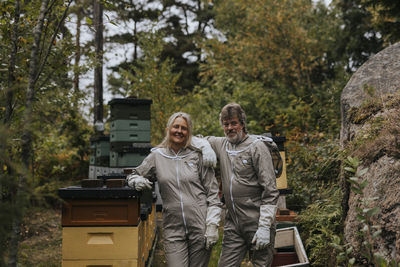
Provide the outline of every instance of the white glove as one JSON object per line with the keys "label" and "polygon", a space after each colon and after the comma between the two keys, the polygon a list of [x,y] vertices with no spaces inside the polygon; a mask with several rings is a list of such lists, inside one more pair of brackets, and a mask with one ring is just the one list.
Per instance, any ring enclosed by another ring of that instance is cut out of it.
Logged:
{"label": "white glove", "polygon": [[263,141],[272,142],[272,143],[274,142],[272,138],[267,136],[259,135],[249,134],[249,136],[251,136]]}
{"label": "white glove", "polygon": [[214,224],[215,225],[219,225],[220,220],[221,216],[222,210],[220,207],[216,206],[209,206],[207,209],[206,221],[206,225]]}
{"label": "white glove", "polygon": [[220,221],[222,210],[220,207],[216,206],[210,206],[207,208],[206,223],[206,231],[205,235],[206,239],[206,250],[210,249],[215,245],[219,238],[218,231],[218,226]]}
{"label": "white glove", "polygon": [[214,224],[210,224],[206,226],[206,231],[205,235],[206,239],[206,249],[208,250],[212,248],[217,242],[219,238],[218,230],[218,226]]}
{"label": "white glove", "polygon": [[275,219],[276,209],[277,209],[276,205],[261,205],[260,207],[260,211],[259,226],[253,238],[252,243],[255,244],[255,249],[257,250],[261,250],[267,247],[270,242],[270,229]]}
{"label": "white glove", "polygon": [[209,167],[216,167],[217,159],[216,155],[214,151],[208,141],[202,138],[196,137],[197,136],[192,136],[191,143],[191,145],[201,150],[203,155],[203,162],[204,166]]}
{"label": "white glove", "polygon": [[255,242],[255,250],[261,250],[267,247],[270,242],[270,228],[260,227],[259,227],[254,236],[252,241],[253,245]]}
{"label": "white glove", "polygon": [[151,183],[148,179],[138,175],[134,174],[130,174],[129,176],[128,174],[127,180],[128,186],[133,188],[137,190],[137,191],[141,191],[145,189],[151,189],[152,187],[152,181]]}

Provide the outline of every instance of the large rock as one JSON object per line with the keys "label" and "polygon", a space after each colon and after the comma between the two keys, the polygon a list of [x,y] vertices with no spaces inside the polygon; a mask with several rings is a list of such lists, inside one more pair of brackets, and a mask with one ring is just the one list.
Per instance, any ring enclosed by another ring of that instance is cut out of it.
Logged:
{"label": "large rock", "polygon": [[[368,168],[368,172],[361,179],[369,181],[363,192],[363,200],[370,202],[367,207],[380,207],[380,213],[371,219],[372,224],[381,227],[382,231],[381,235],[373,241],[375,247],[374,251],[383,256],[388,260],[396,259],[400,261],[400,42],[389,47],[372,57],[355,72],[342,92],[341,101],[342,122],[341,133],[341,143],[345,149],[350,150],[350,154],[362,160],[361,168]],[[366,204],[360,205],[361,195],[350,192],[348,199],[348,209],[345,221],[344,237],[346,241],[352,244],[361,259],[362,255],[360,239],[357,234],[363,226],[357,218],[357,207],[365,208]]]}
{"label": "large rock", "polygon": [[351,108],[360,107],[364,101],[371,97],[367,92],[369,87],[375,89],[375,98],[390,93],[394,93],[400,90],[400,42],[389,47],[372,57],[357,70],[353,75],[343,90],[341,97],[341,116],[342,114],[341,140],[342,144],[352,139],[354,133],[358,128],[353,129],[354,125],[351,125],[346,118]]}

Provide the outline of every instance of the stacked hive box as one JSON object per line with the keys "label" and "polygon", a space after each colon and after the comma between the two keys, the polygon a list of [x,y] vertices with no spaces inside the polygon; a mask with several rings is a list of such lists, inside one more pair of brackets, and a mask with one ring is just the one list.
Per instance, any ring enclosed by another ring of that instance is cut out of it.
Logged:
{"label": "stacked hive box", "polygon": [[277,222],[277,228],[282,228],[294,226],[293,222],[296,216],[296,212],[286,209],[286,195],[291,193],[291,189],[288,189],[286,170],[285,150],[284,145],[286,138],[283,136],[272,136],[273,141],[277,144],[281,157],[283,161],[283,166],[282,175],[276,180],[278,189],[280,193],[278,201]]}
{"label": "stacked hive box", "polygon": [[145,252],[142,245],[146,238],[144,229],[145,224],[140,218],[140,212],[139,193],[129,187],[115,188],[100,187],[92,188],[70,187],[59,189],[59,196],[64,199],[62,213],[62,224],[63,228],[62,233],[63,242],[62,247],[62,267],[110,266],[119,267],[125,266],[128,267],[144,267],[146,262]]}
{"label": "stacked hive box", "polygon": [[106,135],[101,136],[95,136],[90,139],[90,145],[91,151],[89,169],[89,179],[95,179],[99,176],[104,175],[108,173],[109,162],[110,156],[110,143],[109,141],[110,137]]}
{"label": "stacked hive box", "polygon": [[140,164],[150,151],[151,146],[150,141],[150,106],[153,101],[146,99],[124,98],[122,99],[113,99],[109,102],[111,115],[110,126],[110,167],[113,168],[136,167]]}
{"label": "stacked hive box", "polygon": [[82,180],[82,187],[74,186],[59,189],[59,195],[63,200],[62,218],[63,234],[62,252],[63,256],[62,267],[110,266],[119,267],[138,267],[151,266],[151,256],[155,243],[156,232],[155,213],[155,194],[148,190],[139,192],[121,183],[125,179],[114,179],[117,177],[102,176],[97,179],[88,179]]}
{"label": "stacked hive box", "polygon": [[[150,125],[151,114],[150,107],[153,101],[146,99],[124,98],[122,99],[113,99],[108,103],[110,107],[110,172],[117,172],[123,169],[128,170],[133,167],[140,165],[143,160],[150,152],[151,147],[150,138],[151,123]],[[141,241],[138,245],[141,252],[141,261],[145,262],[149,259],[149,254],[151,250],[155,235],[155,219],[154,215],[155,211],[152,207],[154,201],[152,191],[143,191],[140,197],[140,209],[142,226],[139,232],[140,236],[142,236]]]}
{"label": "stacked hive box", "polygon": [[283,167],[282,174],[276,181],[280,193],[278,201],[278,208],[276,216],[277,226],[277,230],[275,238],[274,253],[272,264],[271,266],[309,266],[309,262],[297,229],[295,225],[295,221],[297,214],[293,211],[286,208],[286,195],[291,193],[291,191],[288,187],[286,171],[285,149],[284,144],[287,139],[283,136],[270,136],[277,145],[283,162]]}
{"label": "stacked hive box", "polygon": [[155,202],[154,193],[150,191],[137,192],[133,189],[126,186],[124,180],[119,182],[127,176],[123,172],[139,165],[149,153],[151,148],[150,139],[150,110],[151,100],[127,98],[123,99],[114,99],[109,102],[111,112],[110,131],[110,136],[99,136],[91,138],[91,147],[92,153],[90,158],[89,179],[82,180],[82,187],[72,187],[59,189],[59,196],[64,199],[62,216],[63,236],[62,252],[63,256],[62,267],[75,266],[110,266],[143,267],[148,264],[149,256],[154,244],[156,227],[155,222]]}

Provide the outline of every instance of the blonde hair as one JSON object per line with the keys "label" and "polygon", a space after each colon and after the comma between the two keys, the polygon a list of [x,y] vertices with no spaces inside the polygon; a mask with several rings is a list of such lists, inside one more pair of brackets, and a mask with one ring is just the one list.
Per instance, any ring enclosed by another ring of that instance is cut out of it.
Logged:
{"label": "blonde hair", "polygon": [[182,117],[186,122],[188,127],[187,128],[188,132],[186,141],[184,145],[185,148],[189,146],[191,144],[192,130],[192,121],[189,114],[182,112],[177,112],[173,114],[172,114],[168,120],[166,130],[166,134],[163,140],[158,146],[159,147],[171,147],[170,138],[170,131],[172,127],[174,122],[178,117]]}

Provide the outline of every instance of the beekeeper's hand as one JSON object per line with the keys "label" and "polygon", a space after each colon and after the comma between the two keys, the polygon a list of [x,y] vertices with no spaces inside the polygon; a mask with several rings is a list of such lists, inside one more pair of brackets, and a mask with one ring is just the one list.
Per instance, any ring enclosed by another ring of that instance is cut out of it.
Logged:
{"label": "beekeeper's hand", "polygon": [[270,228],[268,227],[259,227],[255,234],[253,238],[252,243],[255,244],[255,250],[261,250],[267,247],[270,242]]}
{"label": "beekeeper's hand", "polygon": [[267,247],[270,243],[270,230],[271,226],[275,219],[275,216],[277,208],[276,205],[261,205],[260,207],[260,211],[259,226],[253,238],[252,243],[255,244],[255,249],[257,250],[261,250]]}
{"label": "beekeeper's hand", "polygon": [[128,175],[126,179],[127,179],[128,186],[133,188],[138,191],[141,191],[145,189],[151,189],[152,187],[152,182],[151,182],[146,178],[143,177],[136,174],[132,174]]}
{"label": "beekeeper's hand", "polygon": [[202,152],[203,158],[203,162],[204,166],[209,167],[216,167],[217,159],[216,155],[214,151],[208,141],[202,138],[196,137],[197,136],[192,136],[192,138],[191,145],[201,150]]}
{"label": "beekeeper's hand", "polygon": [[212,248],[217,242],[219,238],[218,231],[218,226],[214,224],[210,224],[206,226],[206,231],[205,235],[206,239],[206,249],[208,250]]}

